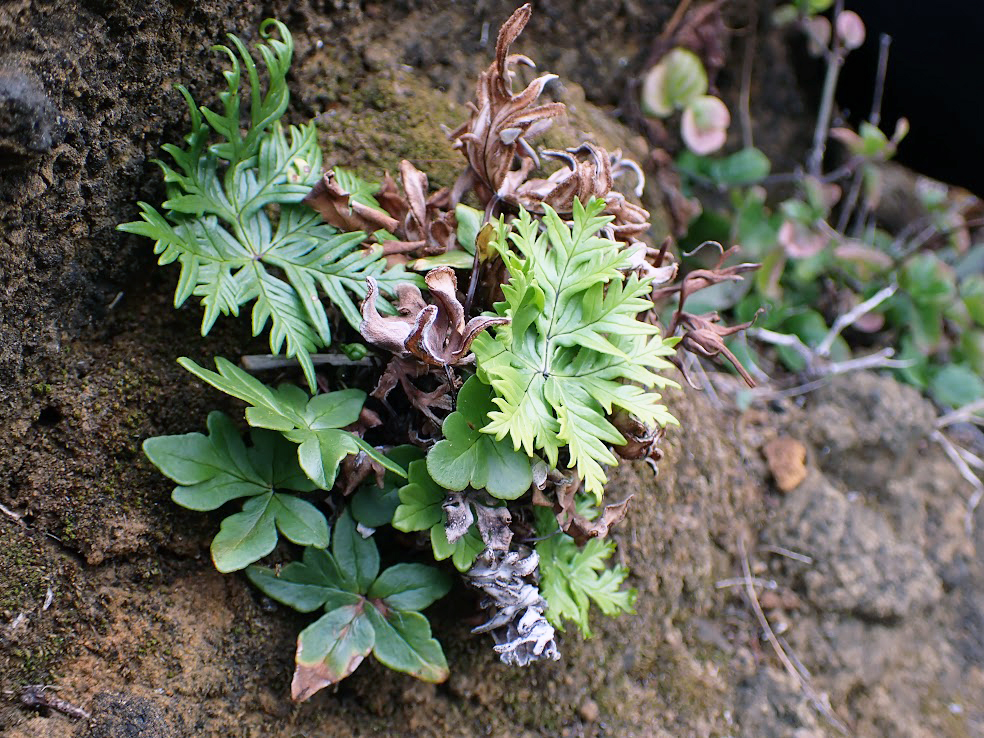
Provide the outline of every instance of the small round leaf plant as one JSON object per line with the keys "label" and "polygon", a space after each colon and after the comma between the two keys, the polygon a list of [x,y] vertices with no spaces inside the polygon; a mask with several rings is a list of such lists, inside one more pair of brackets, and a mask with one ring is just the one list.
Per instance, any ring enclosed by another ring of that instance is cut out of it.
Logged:
{"label": "small round leaf plant", "polygon": [[656,64],[648,70],[643,79],[641,94],[642,109],[647,115],[659,118],[667,118],[682,109],[681,126],[681,136],[688,149],[699,155],[707,155],[720,149],[725,143],[731,120],[729,109],[719,98],[708,94],[709,80],[703,62],[693,51],[680,47],[671,50]]}
{"label": "small round leaf plant", "polygon": [[[278,20],[264,21],[257,50],[266,78],[241,40],[219,48],[230,60],[218,109],[197,106],[183,87],[192,123],[184,145],[163,147],[173,163],[160,162],[168,194],[160,209],[141,202],[142,219],[119,228],[154,240],[160,263],[181,265],[174,305],[200,297],[205,335],[219,318],[250,308],[254,336],[268,329],[271,351],[287,358],[244,357],[241,366],[218,356],[213,370],[184,357],[178,362],[196,377],[245,404],[244,423],[215,411],[208,416],[205,432],[146,439],[146,456],[176,484],[172,500],[186,508],[225,514],[210,547],[214,564],[222,572],[242,571],[263,594],[298,611],[319,614],[298,636],[292,697],[300,701],[350,675],[369,654],[388,667],[435,683],[448,677],[447,661],[423,611],[451,590],[455,569],[489,615],[473,632],[490,634],[501,661],[519,666],[560,657],[556,633],[572,622],[588,635],[591,602],[607,616],[632,611],[636,592],[624,587],[627,569],[609,564],[615,546],[606,533],[625,516],[629,500],[606,500],[607,469],[622,458],[656,460],[664,426],[676,422],[659,400],[679,343],[708,357],[726,351],[715,318],[683,312],[685,294],[736,275],[708,269],[675,285],[676,265],[645,243],[649,214],[612,188],[617,177],[640,168],[591,143],[563,151],[536,151],[530,142],[565,111],[562,102],[536,102],[553,75],[542,75],[514,93],[516,56],[508,51],[532,13],[525,4],[500,29],[494,62],[480,75],[470,119],[449,135],[466,160],[454,188],[430,191],[426,174],[403,160],[398,183],[387,173],[374,185],[337,166],[324,172],[314,124],[287,128],[279,122],[290,103],[286,80],[293,53],[292,36]],[[653,298],[680,295],[668,338],[656,324]],[[273,363],[305,381],[271,386],[254,376]],[[550,176],[534,177],[542,158],[556,164]],[[394,563],[383,569],[377,540]],[[271,554],[279,564],[275,569],[259,563]]]}

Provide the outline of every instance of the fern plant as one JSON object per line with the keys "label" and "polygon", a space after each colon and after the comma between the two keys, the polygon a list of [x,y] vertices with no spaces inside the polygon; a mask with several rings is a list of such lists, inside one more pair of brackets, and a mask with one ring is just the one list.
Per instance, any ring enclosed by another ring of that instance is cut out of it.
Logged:
{"label": "fern plant", "polygon": [[[518,665],[559,656],[554,630],[571,621],[588,635],[592,602],[606,616],[631,611],[635,598],[624,567],[609,565],[615,542],[602,540],[625,513],[628,501],[605,505],[606,468],[623,458],[653,458],[661,427],[676,422],[660,400],[676,342],[650,321],[654,282],[666,269],[639,259],[648,214],[612,190],[609,154],[587,145],[591,161],[526,184],[519,178],[531,168],[510,171],[515,156],[530,158],[527,136],[561,111],[555,103],[533,107],[547,76],[515,95],[510,91],[509,49],[531,10],[523,5],[500,30],[496,61],[482,77],[471,121],[454,134],[469,163],[462,177],[485,211],[458,203],[445,191],[428,194],[426,176],[407,161],[400,165],[402,193],[388,176],[377,186],[336,167],[323,177],[313,124],[283,128],[292,42],[285,26],[273,20],[263,23],[258,51],[270,81],[262,90],[256,64],[240,40],[220,49],[231,60],[219,111],[197,107],[183,87],[193,127],[184,147],[165,146],[175,165],[160,164],[169,194],[161,210],[141,202],[142,219],[120,229],[152,238],[161,264],[181,263],[175,305],[198,295],[205,309],[201,332],[251,301],[254,335],[270,325],[270,347],[295,359],[309,391],[288,382],[272,388],[227,359],[215,358],[215,372],[183,357],[180,364],[209,385],[245,404],[246,444],[235,421],[218,412],[208,416],[207,431],[146,439],[144,452],[174,482],[173,501],[191,510],[214,511],[238,504],[222,521],[212,543],[213,562],[221,572],[245,569],[250,581],[271,598],[302,613],[324,612],[299,634],[291,696],[300,701],[351,673],[369,653],[391,668],[434,682],[446,678],[449,666],[422,610],[449,591],[451,570],[483,595],[491,617],[474,632],[492,634],[500,659]],[[312,353],[339,335],[350,341],[357,331],[378,362],[338,357],[316,373]],[[387,534],[403,559],[381,572],[376,540]],[[273,568],[256,564],[270,554],[280,561],[303,549],[300,560]],[[395,309],[377,312],[378,287],[395,296]],[[242,71],[249,82],[249,120],[242,126]],[[385,265],[383,251],[427,276]],[[445,567],[443,571],[419,562],[421,556]]]}
{"label": "fern plant", "polygon": [[584,206],[574,199],[572,228],[568,228],[550,206],[546,206],[544,234],[525,209],[507,236],[519,253],[514,253],[505,245],[502,230],[495,244],[508,269],[510,281],[503,289],[506,300],[496,305],[498,313],[512,318],[509,325],[497,329],[494,339],[483,333],[474,343],[480,373],[495,388],[497,407],[484,430],[501,439],[507,435],[530,456],[536,448],[544,452],[551,466],[557,466],[559,449],[566,446],[571,464],[600,503],[607,478],[601,465],[618,463],[606,444],[624,444],[623,436],[607,418],[619,407],[654,426],[675,422],[653,389],[676,384],[656,372],[669,370],[674,341],[661,339],[658,328],[637,318],[653,305],[645,297],[652,291],[651,281],[634,274],[625,279],[621,270],[630,269],[630,254],[615,242],[597,234],[612,219],[600,216],[606,204],[597,199]]}
{"label": "fern plant", "polygon": [[[177,261],[182,267],[173,302],[178,308],[191,296],[200,297],[204,310],[201,331],[206,336],[220,314],[237,316],[242,305],[252,302],[252,334],[259,335],[269,323],[271,352],[279,353],[286,343],[286,356],[298,360],[311,391],[316,387],[311,353],[331,344],[332,330],[321,296],[327,298],[356,329],[361,319],[355,303],[365,295],[365,278],[373,275],[385,290],[402,277],[400,268],[387,270],[379,248],[359,249],[366,233],[341,233],[300,202],[321,177],[322,159],[314,123],[285,128],[281,121],[290,103],[286,77],[293,57],[293,40],[283,23],[270,19],[261,24],[260,33],[265,41],[257,46],[268,76],[266,90],[262,89],[257,66],[245,45],[230,33],[235,52],[227,46],[214,47],[228,56],[232,67],[224,73],[227,88],[219,94],[221,110],[197,107],[186,87],[177,86],[188,106],[192,125],[183,148],[167,143],[162,149],[175,161],[173,167],[159,160],[169,196],[162,206],[163,214],[151,204],[140,202],[142,220],[121,225],[118,229],[152,238],[162,266]],[[244,69],[250,89],[248,127],[243,131],[240,88]]]}

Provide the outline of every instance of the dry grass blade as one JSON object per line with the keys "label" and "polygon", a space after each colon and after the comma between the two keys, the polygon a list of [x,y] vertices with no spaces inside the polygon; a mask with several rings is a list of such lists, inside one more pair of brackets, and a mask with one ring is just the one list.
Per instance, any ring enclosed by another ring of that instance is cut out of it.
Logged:
{"label": "dry grass blade", "polygon": [[977,474],[973,471],[968,463],[968,455],[973,464],[979,468],[984,468],[984,460],[957,446],[939,430],[935,430],[930,437],[940,444],[961,475],[972,487],[974,491],[966,502],[967,509],[965,515],[965,529],[969,536],[973,530],[973,520],[976,510],[984,496],[984,483]]}
{"label": "dry grass blade", "polygon": [[783,648],[771,626],[759,602],[755,588],[755,580],[752,576],[743,538],[739,536],[737,543],[741,560],[745,595],[766,637],[786,671],[796,680],[804,694],[809,698],[815,709],[823,715],[837,731],[843,735],[850,735],[847,727],[836,715],[828,703],[826,696],[818,693]]}

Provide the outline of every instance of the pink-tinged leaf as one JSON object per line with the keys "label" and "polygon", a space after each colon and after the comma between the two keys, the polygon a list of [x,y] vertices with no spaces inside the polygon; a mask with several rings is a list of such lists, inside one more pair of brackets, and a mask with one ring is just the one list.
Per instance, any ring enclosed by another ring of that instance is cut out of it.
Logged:
{"label": "pink-tinged leaf", "polygon": [[291,698],[297,702],[305,701],[322,689],[338,682],[353,672],[371,651],[375,642],[375,631],[364,613],[365,603],[341,607],[327,613],[302,631],[299,636],[295,660],[296,667],[291,686]]}
{"label": "pink-tinged leaf", "polygon": [[854,11],[846,10],[838,14],[835,24],[837,35],[844,47],[849,50],[853,50],[859,48],[864,42],[866,35],[866,30],[863,22],[859,16]]}
{"label": "pink-tinged leaf", "polygon": [[731,120],[729,111],[721,100],[712,96],[703,96],[691,102],[684,111],[681,123],[681,131],[684,142],[690,150],[699,155],[706,155],[720,149],[725,143],[727,136],[727,130]]}

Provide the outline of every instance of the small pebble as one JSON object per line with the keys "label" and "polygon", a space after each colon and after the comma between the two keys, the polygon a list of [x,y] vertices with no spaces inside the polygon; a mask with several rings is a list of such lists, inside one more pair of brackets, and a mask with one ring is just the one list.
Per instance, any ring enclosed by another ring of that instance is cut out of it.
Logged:
{"label": "small pebble", "polygon": [[589,699],[582,703],[579,709],[579,714],[585,722],[592,723],[596,722],[598,720],[600,712],[598,704],[594,701]]}

